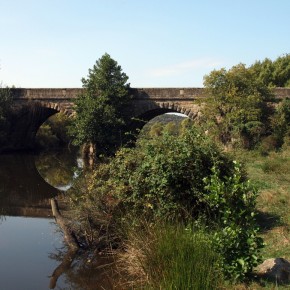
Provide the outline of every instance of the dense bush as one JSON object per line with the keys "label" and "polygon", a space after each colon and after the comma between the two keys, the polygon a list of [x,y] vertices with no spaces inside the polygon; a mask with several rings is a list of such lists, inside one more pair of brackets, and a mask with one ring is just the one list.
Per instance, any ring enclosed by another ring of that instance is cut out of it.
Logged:
{"label": "dense bush", "polygon": [[135,216],[153,223],[156,219],[191,222],[198,219],[202,219],[211,231],[215,232],[213,244],[223,257],[221,265],[227,278],[238,280],[242,280],[258,262],[259,251],[262,246],[262,242],[257,236],[258,229],[255,220],[255,212],[256,192],[247,181],[242,169],[228,157],[222,153],[214,143],[197,129],[192,127],[177,137],[164,132],[154,139],[140,140],[134,149],[121,149],[109,163],[100,165],[89,178],[78,194],[71,197],[78,210],[76,216],[80,222],[83,234],[89,238],[90,242],[104,240],[103,235],[115,242],[121,220],[131,219]]}
{"label": "dense bush", "polygon": [[197,216],[203,209],[203,205],[199,203],[199,196],[204,190],[203,178],[211,174],[211,169],[213,165],[217,163],[221,169],[221,176],[230,176],[233,169],[232,161],[223,154],[213,142],[200,131],[194,127],[178,137],[164,132],[158,137],[152,139],[140,141],[135,149],[123,149],[119,151],[112,163],[112,170],[111,174],[114,178],[118,196],[124,205],[139,214],[143,214],[171,218],[191,216],[193,215]]}
{"label": "dense bush", "polygon": [[282,146],[284,142],[284,138],[290,135],[290,99],[284,99],[278,106],[276,111],[274,115],[272,116],[271,121],[272,134],[273,136],[277,141],[277,145],[276,149],[281,147]]}
{"label": "dense bush", "polygon": [[258,235],[258,229],[255,218],[256,214],[256,203],[257,193],[249,181],[244,180],[240,165],[235,162],[235,169],[233,175],[225,178],[225,180],[221,180],[219,170],[215,165],[212,169],[212,174],[204,179],[206,192],[201,198],[207,203],[210,214],[216,222],[219,229],[216,232],[213,239],[213,247],[222,255],[222,267],[227,278],[238,280],[243,280],[247,274],[251,272],[253,268],[260,262],[259,255],[260,250],[263,246],[263,241]]}

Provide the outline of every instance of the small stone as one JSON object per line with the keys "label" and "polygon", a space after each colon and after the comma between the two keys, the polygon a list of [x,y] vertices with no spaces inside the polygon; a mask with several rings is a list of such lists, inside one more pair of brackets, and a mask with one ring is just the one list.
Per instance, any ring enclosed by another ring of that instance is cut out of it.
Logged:
{"label": "small stone", "polygon": [[289,284],[290,282],[290,262],[285,259],[281,258],[271,258],[266,260],[256,268],[256,272],[259,277],[281,284]]}

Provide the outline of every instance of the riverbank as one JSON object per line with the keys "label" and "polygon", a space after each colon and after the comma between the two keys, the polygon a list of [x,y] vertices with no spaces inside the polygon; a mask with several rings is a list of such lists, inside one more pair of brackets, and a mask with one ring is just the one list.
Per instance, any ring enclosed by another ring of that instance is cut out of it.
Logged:
{"label": "riverbank", "polygon": [[[260,229],[259,234],[265,242],[265,246],[261,252],[263,260],[270,258],[283,258],[290,261],[290,216],[289,212],[290,200],[290,177],[289,173],[290,163],[290,145],[288,140],[278,152],[272,151],[266,155],[262,155],[259,151],[236,150],[234,153],[237,159],[245,163],[248,176],[253,183],[259,190],[259,195],[257,199],[257,204],[258,214],[257,218]],[[250,289],[264,290],[273,289],[289,289],[289,285],[283,285],[275,286],[275,283],[264,281],[255,281],[255,280],[246,285],[242,284],[236,285],[232,288],[237,290]]]}
{"label": "riverbank", "polygon": [[[164,132],[152,138],[138,140],[135,148],[128,149],[124,148],[117,152],[116,156],[105,163],[99,164],[93,172],[88,172],[77,181],[73,190],[68,195],[72,211],[71,220],[75,220],[75,231],[87,247],[100,252],[111,252],[119,262],[124,254],[132,253],[124,259],[133,263],[126,268],[123,262],[122,277],[135,288],[140,286],[140,278],[144,287],[156,289],[157,285],[163,285],[161,281],[169,268],[169,263],[175,263],[178,257],[182,258],[179,269],[173,268],[169,271],[177,272],[182,279],[170,280],[171,274],[167,276],[166,283],[171,283],[176,289],[199,289],[197,288],[185,288],[181,285],[193,285],[193,266],[186,257],[187,246],[175,248],[183,241],[186,246],[197,239],[196,233],[200,233],[201,239],[209,241],[203,245],[212,249],[212,256],[217,260],[213,271],[214,275],[200,275],[206,278],[199,285],[209,285],[208,289],[212,289],[213,281],[218,281],[220,286],[225,281],[234,281],[247,280],[254,266],[258,264],[262,241],[258,236],[258,230],[255,220],[256,191],[247,181],[244,169],[196,127],[187,126],[186,122],[179,134]],[[167,252],[168,261],[155,263],[159,259],[155,254],[160,250],[162,254],[172,244],[172,251]],[[206,257],[199,258],[195,257],[196,265],[202,265]],[[172,235],[166,238],[166,233],[180,233],[176,236]],[[174,229],[169,231],[161,231],[158,225],[163,228]],[[144,269],[141,277],[138,269]],[[130,268],[135,269],[137,273],[130,272]],[[138,277],[135,286],[133,277]],[[166,239],[168,244],[162,244]],[[199,252],[209,252],[204,249]],[[208,264],[204,269],[210,269]],[[159,267],[162,263],[167,266]],[[181,272],[187,273],[184,277]],[[156,273],[153,277],[150,273]]]}

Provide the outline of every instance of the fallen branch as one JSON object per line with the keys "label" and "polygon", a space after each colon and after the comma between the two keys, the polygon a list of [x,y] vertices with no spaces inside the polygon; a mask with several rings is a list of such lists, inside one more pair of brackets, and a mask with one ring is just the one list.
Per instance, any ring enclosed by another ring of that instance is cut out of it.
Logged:
{"label": "fallen branch", "polygon": [[67,221],[60,213],[56,199],[52,198],[54,199],[51,199],[51,204],[52,212],[57,224],[59,225],[62,230],[64,234],[64,239],[67,244],[71,250],[77,250],[81,247],[80,246],[73,231],[72,230],[68,225],[68,223]]}
{"label": "fallen branch", "polygon": [[73,261],[80,246],[76,238],[74,233],[70,228],[66,219],[60,213],[56,199],[52,198],[54,199],[51,199],[51,206],[52,212],[57,224],[59,225],[62,230],[64,234],[64,239],[67,244],[69,248],[68,252],[66,254],[63,259],[62,263],[56,268],[50,278],[50,289],[54,289],[56,286],[57,281],[60,276],[67,270],[68,270],[72,262]]}

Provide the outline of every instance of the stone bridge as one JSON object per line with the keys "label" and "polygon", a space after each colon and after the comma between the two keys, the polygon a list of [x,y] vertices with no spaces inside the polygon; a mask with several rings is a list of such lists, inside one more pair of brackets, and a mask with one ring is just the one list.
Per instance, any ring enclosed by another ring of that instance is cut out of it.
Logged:
{"label": "stone bridge", "polygon": [[[51,89],[53,88],[37,89],[20,88],[18,89],[11,89],[13,96],[13,105],[15,109],[9,140],[10,146],[12,150],[33,148],[35,136],[39,128],[44,121],[55,113],[62,112],[68,115],[73,114],[73,104],[78,95],[82,93],[84,89],[75,88]],[[176,112],[184,114],[193,119],[198,115],[201,103],[206,96],[204,88],[132,88],[131,92],[133,99],[128,110],[128,114],[133,117],[147,121],[158,115],[168,112]],[[277,100],[290,96],[290,89],[278,88],[273,91]]]}
{"label": "stone bridge", "polygon": [[[158,88],[136,89],[132,88],[130,93],[134,96],[130,110],[135,117],[139,116],[150,111],[158,109],[166,109],[172,111],[183,113],[191,118],[195,112],[194,100],[204,98],[204,89],[200,88]],[[73,113],[73,105],[74,99],[83,92],[83,89],[77,88],[66,88],[62,89],[11,89],[12,91],[14,101],[14,105],[19,107],[24,105],[31,104],[38,105],[42,107],[51,109],[68,114]]]}

